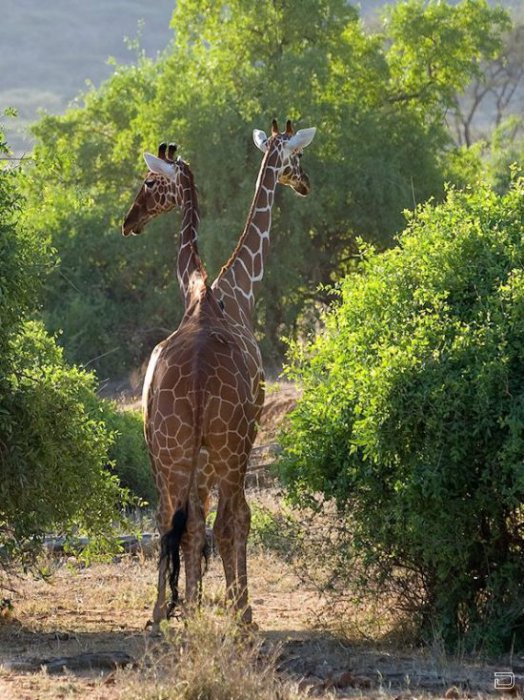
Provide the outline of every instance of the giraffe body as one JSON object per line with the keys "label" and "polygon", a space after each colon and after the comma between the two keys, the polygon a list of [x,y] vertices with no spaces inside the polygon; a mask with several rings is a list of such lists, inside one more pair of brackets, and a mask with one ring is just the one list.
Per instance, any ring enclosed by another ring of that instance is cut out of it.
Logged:
{"label": "giraffe body", "polygon": [[150,171],[124,223],[123,234],[139,233],[149,220],[175,206],[183,208],[183,218],[178,259],[178,276],[185,304],[185,312],[178,329],[154,349],[143,386],[145,432],[159,496],[158,524],[164,546],[159,566],[158,595],[153,614],[155,629],[170,611],[165,596],[166,580],[171,564],[170,583],[174,602],[178,599],[177,579],[180,566],[178,549],[183,551],[186,579],[186,601],[190,606],[199,600],[202,574],[202,554],[205,544],[205,522],[210,491],[215,485],[218,490],[218,503],[214,534],[224,566],[227,595],[246,622],[251,622],[251,610],[248,604],[246,551],[250,522],[250,513],[244,491],[245,473],[264,399],[262,360],[253,329],[254,291],[262,279],[264,262],[268,249],[272,207],[277,183],[288,184],[303,196],[309,192],[309,181],[299,163],[302,148],[313,139],[314,129],[293,133],[289,122],[285,134],[280,134],[274,121],[272,135],[269,139],[261,132],[254,132],[255,142],[265,153],[246,227],[233,254],[211,288],[199,257],[197,247],[198,213],[195,190],[188,166],[182,161],[164,163],[165,147],[159,148],[159,158],[146,157]]}
{"label": "giraffe body", "polygon": [[[228,593],[248,620],[250,614],[247,608],[247,580],[245,570],[245,545],[249,529],[249,512],[243,489],[247,461],[255,435],[256,405],[244,356],[211,290],[203,285],[177,331],[156,347],[148,371],[148,380],[144,393],[146,436],[159,493],[159,527],[162,534],[170,531],[174,513],[185,513],[185,531],[181,539],[186,575],[186,599],[190,604],[198,599],[201,577],[201,560],[205,542],[205,520],[210,489],[216,484],[219,491],[219,505],[214,527],[214,533],[224,565]],[[162,591],[155,607],[154,622],[159,623],[167,611],[165,595]]]}

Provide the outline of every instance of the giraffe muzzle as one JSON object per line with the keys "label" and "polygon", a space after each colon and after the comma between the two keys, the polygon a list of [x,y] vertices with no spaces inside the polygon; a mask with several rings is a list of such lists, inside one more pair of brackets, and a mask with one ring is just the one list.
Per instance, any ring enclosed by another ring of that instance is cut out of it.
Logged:
{"label": "giraffe muzzle", "polygon": [[133,235],[138,235],[142,233],[144,226],[134,220],[134,217],[127,216],[122,226],[122,234],[126,237]]}
{"label": "giraffe muzzle", "polygon": [[308,178],[306,180],[301,182],[297,185],[294,188],[295,192],[299,195],[304,197],[309,195],[311,188],[311,186]]}

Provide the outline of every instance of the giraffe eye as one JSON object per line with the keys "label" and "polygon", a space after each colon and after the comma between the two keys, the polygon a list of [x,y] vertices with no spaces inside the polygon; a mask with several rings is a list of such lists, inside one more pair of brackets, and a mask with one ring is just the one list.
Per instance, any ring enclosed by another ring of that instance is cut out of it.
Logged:
{"label": "giraffe eye", "polygon": [[154,185],[155,181],[153,180],[146,180],[145,183],[144,182],[146,188],[152,188]]}

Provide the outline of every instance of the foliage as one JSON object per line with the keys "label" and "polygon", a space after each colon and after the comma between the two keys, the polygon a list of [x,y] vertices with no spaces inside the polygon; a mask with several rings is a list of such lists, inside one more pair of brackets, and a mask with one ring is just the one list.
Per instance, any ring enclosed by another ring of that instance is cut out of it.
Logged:
{"label": "foliage", "polygon": [[319,496],[333,500],[351,525],[347,556],[359,555],[374,586],[396,582],[424,634],[439,632],[448,645],[494,649],[524,646],[524,537],[524,473],[521,466],[524,447],[524,276],[522,272],[524,261],[524,180],[516,180],[507,194],[500,196],[484,185],[463,193],[450,191],[444,205],[419,207],[400,240],[400,247],[380,255],[364,246],[361,274],[347,277],[341,286],[339,306],[326,316],[326,332],[303,348],[295,346],[288,372],[303,384],[304,394],[291,418],[291,426],[284,440],[283,478],[296,502],[315,504]]}
{"label": "foliage", "polygon": [[481,75],[481,61],[497,57],[501,49],[501,34],[511,26],[508,14],[500,6],[491,9],[487,0],[464,0],[453,7],[444,2],[425,3],[420,0],[407,0],[390,7],[388,15],[388,34],[393,41],[388,55],[391,74],[399,90],[396,100],[420,101],[426,110],[432,107],[436,109],[435,118],[440,118],[442,110],[455,105],[457,92],[463,92],[472,78]]}
{"label": "foliage", "polygon": [[[62,331],[67,357],[81,362],[87,366],[118,375],[127,367],[136,366],[144,359],[144,347],[148,348],[172,328],[177,319],[175,284],[170,267],[165,264],[165,250],[171,246],[171,237],[166,233],[155,248],[147,237],[134,240],[134,245],[124,246],[118,231],[118,223],[129,200],[142,137],[129,129],[142,104],[152,99],[154,94],[153,65],[144,59],[139,65],[121,69],[98,91],[92,90],[86,96],[84,109],[70,109],[64,117],[45,117],[35,129],[42,144],[35,150],[36,165],[27,182],[27,197],[30,204],[26,217],[27,225],[34,230],[50,235],[60,257],[60,263],[48,279],[45,306],[46,325],[54,332]],[[165,305],[165,296],[172,297],[175,311],[171,316]]]}
{"label": "foliage", "polygon": [[[104,376],[121,374],[138,364],[179,321],[181,310],[173,274],[176,245],[170,241],[177,226],[169,216],[161,219],[140,238],[124,241],[116,232],[131,198],[130,186],[144,170],[140,154],[163,140],[177,140],[182,155],[192,163],[202,202],[201,248],[212,276],[230,256],[248,209],[261,157],[251,143],[251,128],[268,128],[271,117],[292,118],[298,127],[316,125],[320,132],[305,164],[313,183],[313,194],[302,202],[282,188],[277,197],[272,236],[273,246],[258,307],[258,330],[267,360],[279,358],[282,332],[292,331],[298,315],[318,300],[317,284],[326,284],[351,266],[355,235],[362,235],[384,248],[403,226],[402,209],[433,196],[442,197],[448,137],[442,122],[451,92],[465,85],[478,68],[479,59],[495,53],[506,18],[502,11],[490,9],[485,0],[463,0],[457,6],[414,0],[392,9],[382,33],[367,34],[354,9],[342,0],[310,0],[306,3],[180,0],[173,14],[174,42],[155,63],[142,57],[135,66],[117,67],[111,80],[85,94],[83,107],[73,107],[62,117],[44,117],[35,128],[37,163],[28,180],[29,222],[37,231],[50,235],[62,261],[47,283],[46,322],[52,331],[62,328],[67,357],[96,368]],[[431,58],[430,74],[424,72],[420,57]],[[429,46],[434,36],[440,37],[433,56]]]}
{"label": "foliage", "polygon": [[508,117],[493,132],[489,149],[485,158],[488,172],[492,185],[497,192],[502,193],[509,189],[511,182],[511,173],[515,166],[524,162],[524,119],[515,117]]}
{"label": "foliage", "polygon": [[[17,175],[16,170],[0,169],[0,301],[0,327],[3,331],[0,335],[0,362],[1,376],[0,381],[5,380],[5,373],[9,357],[9,344],[12,336],[16,331],[21,320],[26,317],[41,276],[41,269],[47,260],[45,246],[38,246],[27,231],[18,229],[15,222],[20,208],[20,200],[17,194]],[[8,152],[1,129],[0,132],[0,155]]]}
{"label": "foliage", "polygon": [[468,86],[464,94],[457,93],[451,115],[452,132],[457,143],[471,146],[475,139],[490,140],[492,131],[498,128],[505,120],[517,118],[522,127],[523,122],[519,103],[524,87],[524,13],[513,8],[512,14],[513,24],[504,35],[502,50],[490,59],[482,61],[481,69]]}
{"label": "foliage", "polygon": [[62,359],[62,351],[36,322],[27,322],[13,341],[12,348],[14,358],[8,394],[2,407],[9,420],[4,440],[5,446],[0,491],[1,515],[5,530],[1,541],[10,551],[29,537],[39,537],[58,528],[69,533],[80,527],[107,539],[120,494],[117,478],[106,469],[110,438],[101,419],[85,410],[85,404],[95,396],[95,379],[76,368],[67,366]]}
{"label": "foliage", "polygon": [[0,362],[0,542],[2,561],[22,556],[39,543],[45,531],[60,530],[70,533],[78,527],[98,536],[98,544],[106,538],[120,498],[124,496],[114,475],[106,468],[110,437],[96,414],[88,411],[86,406],[95,402],[95,381],[93,376],[65,363],[62,350],[44,330],[42,325],[29,317],[37,311],[38,286],[42,271],[51,261],[45,243],[19,223],[19,210],[23,203],[18,190],[18,172],[0,168],[0,324],[2,328]]}
{"label": "foliage", "polygon": [[285,503],[279,503],[279,507],[277,512],[255,501],[251,506],[250,542],[261,548],[272,551],[284,557],[290,557],[297,549],[303,537],[304,523],[298,521],[296,514],[291,512]]}
{"label": "foliage", "polygon": [[119,479],[121,486],[129,490],[132,494],[148,504],[155,505],[157,500],[157,493],[150,466],[149,456],[143,434],[143,419],[140,411],[120,408],[114,401],[104,400],[98,400],[102,418],[107,430],[113,435],[113,442],[109,451],[109,459],[115,466],[115,472]]}

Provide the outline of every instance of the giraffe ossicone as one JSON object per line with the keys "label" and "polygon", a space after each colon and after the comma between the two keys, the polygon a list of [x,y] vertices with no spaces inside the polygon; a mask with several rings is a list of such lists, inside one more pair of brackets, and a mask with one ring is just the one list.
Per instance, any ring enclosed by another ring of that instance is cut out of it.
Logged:
{"label": "giraffe ossicone", "polygon": [[159,496],[158,526],[162,537],[162,552],[159,565],[158,594],[153,613],[154,630],[167,617],[170,608],[166,599],[166,583],[169,576],[173,604],[178,600],[179,550],[183,552],[186,583],[186,601],[191,606],[199,601],[202,576],[202,555],[205,545],[205,522],[211,489],[216,486],[218,491],[218,506],[213,531],[223,563],[228,597],[245,622],[251,622],[251,610],[248,603],[247,558],[246,546],[250,525],[250,511],[244,491],[245,474],[264,400],[264,376],[261,357],[253,326],[254,294],[262,279],[268,250],[272,208],[277,184],[289,185],[301,196],[310,193],[310,182],[300,163],[302,151],[312,140],[316,129],[304,129],[295,134],[289,121],[283,134],[273,120],[271,137],[259,131],[254,133],[255,143],[265,151],[254,195],[244,230],[232,255],[210,287],[197,248],[198,209],[196,191],[189,166],[179,158],[172,160],[173,152],[166,153],[166,144],[160,144],[158,155],[146,158],[149,172],[124,222],[123,234],[141,231],[150,220],[176,206],[182,208],[183,214],[177,265],[179,280],[185,303],[185,312],[178,329],[154,349],[144,383],[144,415],[145,433]]}

